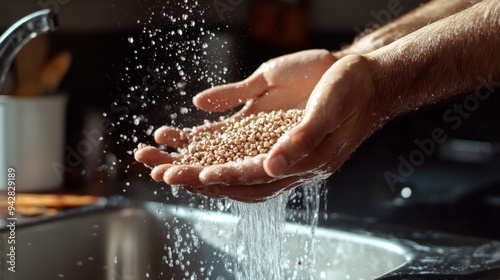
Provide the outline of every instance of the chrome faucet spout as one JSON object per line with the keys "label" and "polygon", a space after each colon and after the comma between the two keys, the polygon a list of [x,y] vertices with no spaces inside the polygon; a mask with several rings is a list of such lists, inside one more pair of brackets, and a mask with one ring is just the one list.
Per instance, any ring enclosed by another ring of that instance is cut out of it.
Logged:
{"label": "chrome faucet spout", "polygon": [[47,9],[45,9],[28,15],[17,22],[5,31],[0,37],[0,90],[2,89],[6,76],[15,57],[22,47],[30,40],[41,34],[54,31],[58,26],[58,19],[56,14]]}

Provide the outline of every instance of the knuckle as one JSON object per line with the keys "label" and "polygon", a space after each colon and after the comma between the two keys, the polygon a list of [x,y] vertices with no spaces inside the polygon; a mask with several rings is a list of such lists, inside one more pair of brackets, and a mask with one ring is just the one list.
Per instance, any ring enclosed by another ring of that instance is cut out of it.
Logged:
{"label": "knuckle", "polygon": [[302,132],[297,135],[293,137],[293,142],[294,146],[293,151],[296,155],[303,156],[307,155],[313,151],[316,146],[316,141],[314,137],[309,134],[305,132]]}

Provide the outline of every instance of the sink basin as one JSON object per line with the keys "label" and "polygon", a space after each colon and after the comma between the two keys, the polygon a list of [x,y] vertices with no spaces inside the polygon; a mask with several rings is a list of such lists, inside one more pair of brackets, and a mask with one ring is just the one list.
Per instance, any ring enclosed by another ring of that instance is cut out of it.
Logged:
{"label": "sink basin", "polygon": [[[234,229],[238,218],[225,213],[202,211],[179,206],[150,202],[136,202],[124,200],[116,202],[107,202],[18,226],[16,230],[16,256],[15,273],[8,271],[7,255],[9,230],[5,229],[0,232],[2,279],[107,279],[227,279],[234,279],[233,266],[236,254],[231,245],[235,238]],[[284,252],[293,263],[294,279],[374,279],[399,275],[401,271],[411,274],[410,267],[417,265],[415,258],[419,256],[418,250],[432,252],[413,242],[397,242],[378,237],[321,227],[316,229],[315,237],[318,247],[313,277],[307,276],[309,272],[301,269],[302,244],[311,236],[311,229],[297,224],[287,224],[285,228],[287,238]],[[499,264],[497,260],[489,265]]]}

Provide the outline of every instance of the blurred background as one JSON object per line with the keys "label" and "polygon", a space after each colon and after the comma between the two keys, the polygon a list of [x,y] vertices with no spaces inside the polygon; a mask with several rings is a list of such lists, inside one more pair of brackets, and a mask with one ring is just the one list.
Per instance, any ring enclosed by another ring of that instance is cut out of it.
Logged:
{"label": "blurred background", "polygon": [[[152,131],[163,124],[190,126],[201,123],[205,119],[214,120],[221,116],[196,111],[189,101],[197,92],[214,85],[240,80],[254,71],[262,62],[279,55],[308,48],[323,48],[335,50],[347,45],[366,28],[385,23],[420,5],[423,1],[407,0],[372,0],[338,1],[274,0],[166,1],[112,0],[92,1],[70,0],[21,0],[0,2],[0,31],[4,31],[17,20],[30,13],[45,8],[50,8],[59,14],[60,29],[48,35],[50,46],[47,56],[52,57],[65,50],[72,54],[71,64],[58,89],[69,96],[66,119],[65,159],[59,168],[64,180],[60,192],[105,195],[117,193],[133,197],[149,199],[153,191],[170,192],[170,188],[150,180],[147,169],[133,161],[132,150],[141,142],[153,145]],[[500,238],[500,193],[500,132],[498,128],[500,96],[492,93],[486,100],[480,101],[466,117],[459,117],[460,125],[455,129],[445,116],[453,105],[467,102],[465,98],[431,108],[423,108],[403,118],[393,121],[365,143],[336,175],[327,181],[327,210],[343,216],[481,237]],[[430,139],[434,129],[442,129],[448,137],[446,142],[436,146],[434,151],[420,160],[403,176],[398,169],[421,149],[414,141]],[[84,150],[82,143],[91,143]]]}

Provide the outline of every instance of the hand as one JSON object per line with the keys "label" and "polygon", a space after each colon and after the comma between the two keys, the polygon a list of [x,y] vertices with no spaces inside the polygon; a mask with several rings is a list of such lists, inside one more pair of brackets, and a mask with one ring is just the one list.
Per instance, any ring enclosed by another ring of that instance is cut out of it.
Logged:
{"label": "hand", "polygon": [[[171,165],[175,155],[170,155],[152,147],[141,149],[136,154],[136,160],[155,166],[151,174],[154,180],[183,185],[189,190],[211,196],[225,196],[238,200],[253,202],[264,200],[276,195],[281,192],[299,185],[305,181],[315,177],[326,177],[338,169],[341,165],[362,141],[371,134],[377,125],[360,123],[373,116],[364,109],[372,109],[370,103],[372,92],[371,80],[365,64],[348,57],[338,62],[325,73],[317,84],[305,82],[303,78],[308,75],[306,80],[311,81],[311,73],[317,73],[321,71],[306,71],[305,66],[328,65],[324,59],[310,60],[299,58],[306,53],[305,59],[319,51],[308,51],[277,58],[264,65],[245,81],[211,89],[203,92],[194,99],[197,106],[207,110],[225,110],[249,100],[246,105],[236,116],[263,110],[301,108],[307,104],[305,120],[281,139],[268,155],[260,155],[249,161],[203,167]],[[175,147],[182,143],[179,131],[169,127],[164,127],[155,132],[155,139],[160,143]],[[283,168],[274,160],[283,158],[287,166]],[[201,129],[213,129],[216,125],[202,126]],[[306,93],[297,88],[310,89]],[[290,79],[291,77],[302,78],[301,80]],[[297,71],[289,72],[294,66]],[[277,102],[284,98],[287,102]],[[262,102],[265,97],[268,101]],[[288,85],[290,81],[296,82]]]}
{"label": "hand", "polygon": [[304,108],[311,92],[326,70],[337,60],[331,53],[326,50],[307,50],[275,58],[264,63],[250,76],[245,80],[235,83],[215,87],[204,91],[197,95],[193,100],[195,106],[205,111],[220,112],[230,109],[242,104],[246,103],[246,106],[239,112],[238,116],[245,114],[245,115],[262,111],[268,111],[280,109]]}

